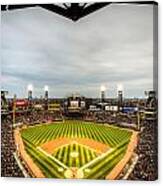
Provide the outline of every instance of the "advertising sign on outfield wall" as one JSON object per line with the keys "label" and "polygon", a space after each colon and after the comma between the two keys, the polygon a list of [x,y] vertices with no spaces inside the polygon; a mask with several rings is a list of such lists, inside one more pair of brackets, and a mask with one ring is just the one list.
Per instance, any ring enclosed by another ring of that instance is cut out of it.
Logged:
{"label": "advertising sign on outfield wall", "polygon": [[133,113],[138,111],[138,107],[122,107],[122,112],[125,113]]}
{"label": "advertising sign on outfield wall", "polygon": [[18,99],[20,100],[16,100],[16,106],[19,107],[23,107],[28,105],[28,101],[24,99]]}
{"label": "advertising sign on outfield wall", "polygon": [[118,111],[118,106],[105,106],[105,110],[108,111]]}

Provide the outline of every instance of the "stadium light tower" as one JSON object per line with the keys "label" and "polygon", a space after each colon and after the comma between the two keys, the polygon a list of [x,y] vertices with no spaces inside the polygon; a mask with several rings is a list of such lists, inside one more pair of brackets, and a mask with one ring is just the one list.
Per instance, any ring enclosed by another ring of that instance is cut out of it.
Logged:
{"label": "stadium light tower", "polygon": [[46,84],[44,87],[45,95],[45,100],[48,100],[48,96],[49,88]]}
{"label": "stadium light tower", "polygon": [[117,87],[118,101],[118,107],[121,107],[123,104],[123,85],[122,84],[118,84]]}
{"label": "stadium light tower", "polygon": [[27,88],[28,94],[28,99],[31,100],[32,98],[33,86],[32,84],[29,84]]}
{"label": "stadium light tower", "polygon": [[106,87],[103,85],[101,85],[100,90],[101,98],[101,102],[104,102],[105,100],[105,95]]}

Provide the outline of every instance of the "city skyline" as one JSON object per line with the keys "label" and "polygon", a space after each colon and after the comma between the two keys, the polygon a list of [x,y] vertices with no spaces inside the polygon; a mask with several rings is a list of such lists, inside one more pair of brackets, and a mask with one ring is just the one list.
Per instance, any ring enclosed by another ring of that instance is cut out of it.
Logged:
{"label": "city skyline", "polygon": [[125,97],[145,97],[144,91],[153,89],[153,6],[149,5],[139,6],[127,5],[111,5],[89,15],[75,23],[60,16],[39,8],[31,8],[20,10],[1,12],[2,31],[2,83],[1,87],[9,91],[9,97],[15,94],[19,97],[27,97],[27,85],[31,83],[34,87],[34,97],[44,95],[43,89],[44,85],[49,85],[49,97],[63,97],[74,92],[78,92],[87,97],[99,97],[100,86],[103,84],[107,87],[107,97],[116,97],[116,87],[119,83],[123,84]]}

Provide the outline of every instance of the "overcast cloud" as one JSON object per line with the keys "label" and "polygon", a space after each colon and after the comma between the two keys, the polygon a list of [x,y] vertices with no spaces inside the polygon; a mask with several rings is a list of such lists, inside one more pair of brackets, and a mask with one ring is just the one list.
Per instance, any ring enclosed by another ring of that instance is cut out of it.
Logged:
{"label": "overcast cloud", "polygon": [[89,15],[75,23],[63,17],[40,8],[32,8],[10,11],[1,13],[2,29],[2,88],[7,89],[11,97],[15,93],[20,97],[27,97],[26,88],[29,83],[33,84],[34,88],[34,96],[38,97],[44,94],[43,89],[44,85],[49,85],[50,97],[63,97],[73,92],[78,92],[87,97],[98,97],[101,84],[104,84],[107,88],[107,97],[116,97],[116,84],[121,83],[124,85],[125,97],[143,97],[145,90],[152,89],[153,85],[153,9],[152,5],[141,6],[131,5],[116,5],[108,6],[96,12]]}

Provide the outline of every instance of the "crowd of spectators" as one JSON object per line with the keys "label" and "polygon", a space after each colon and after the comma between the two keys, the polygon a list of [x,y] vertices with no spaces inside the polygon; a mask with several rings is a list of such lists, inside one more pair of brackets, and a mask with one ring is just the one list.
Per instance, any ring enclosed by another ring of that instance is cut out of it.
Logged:
{"label": "crowd of spectators", "polygon": [[6,116],[3,118],[2,116],[1,121],[1,157],[1,176],[4,177],[23,177],[23,175],[19,167],[18,166],[16,161],[14,157],[15,148],[16,148],[15,146],[13,134],[12,118],[10,116]]}
{"label": "crowd of spectators", "polygon": [[35,124],[46,123],[55,121],[62,120],[62,113],[60,112],[56,112],[40,111],[36,111],[35,110],[21,114],[19,114],[16,116],[16,120],[15,123],[21,123],[29,125]]}
{"label": "crowd of spectators", "polygon": [[157,155],[157,124],[156,120],[146,120],[141,123],[141,132],[140,132],[138,145],[136,151],[136,152],[138,155],[138,161],[134,169],[131,174],[130,173],[129,179],[134,180],[153,180],[157,179],[158,174],[157,169],[158,164]]}
{"label": "crowd of spectators", "polygon": [[101,111],[87,111],[84,116],[84,120],[89,121],[93,121],[99,123],[106,123],[111,124],[120,125],[125,123],[130,125],[131,124],[137,124],[137,115],[135,114],[127,114],[115,112]]}

